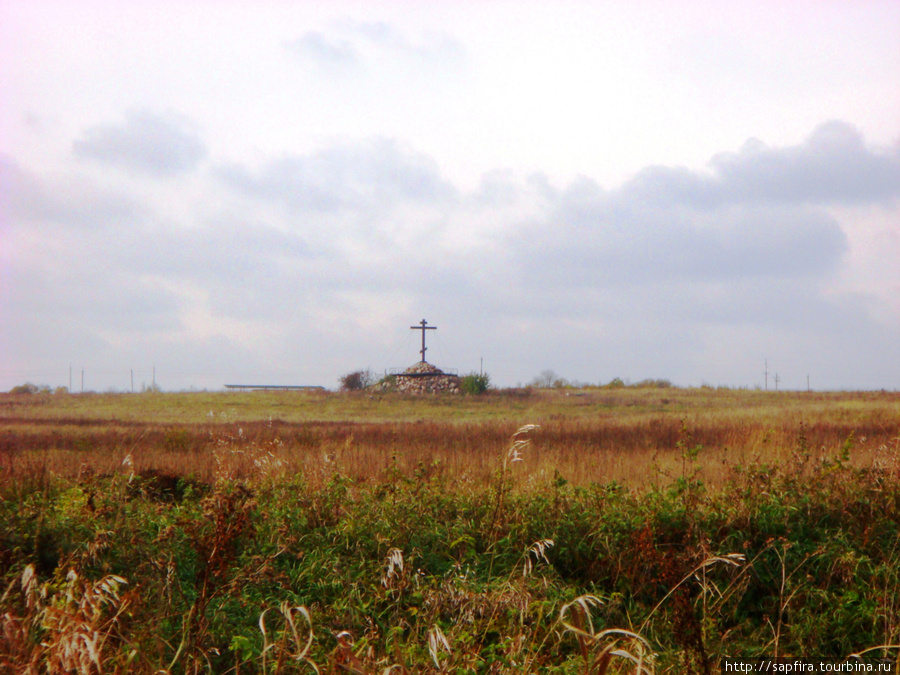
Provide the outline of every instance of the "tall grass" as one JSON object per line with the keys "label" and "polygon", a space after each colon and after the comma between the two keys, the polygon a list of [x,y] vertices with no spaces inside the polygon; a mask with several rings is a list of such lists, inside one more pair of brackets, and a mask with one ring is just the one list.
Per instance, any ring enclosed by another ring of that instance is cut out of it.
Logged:
{"label": "tall grass", "polygon": [[[521,396],[445,397],[424,400],[407,397],[281,393],[233,394],[130,395],[85,397],[59,395],[6,397],[0,444],[0,469],[8,476],[33,473],[42,464],[55,474],[76,477],[81,473],[110,474],[129,455],[137,472],[154,471],[211,482],[218,467],[208,461],[211,441],[224,446],[218,458],[236,476],[249,475],[275,442],[286,472],[316,475],[336,461],[353,480],[374,480],[394,470],[410,476],[418,471],[438,472],[487,485],[493,480],[495,450],[525,421],[542,425],[541,433],[532,439],[530,474],[541,478],[558,474],[574,485],[616,481],[637,489],[651,482],[664,483],[682,473],[683,453],[679,447],[685,427],[691,430],[694,468],[707,484],[721,484],[731,467],[755,461],[768,464],[790,463],[801,442],[812,459],[854,435],[850,462],[861,467],[886,461],[884,451],[900,433],[900,394],[773,395],[754,391],[648,390],[589,390],[582,396],[565,396],[556,392]],[[345,419],[332,419],[341,400],[346,407]],[[178,411],[179,422],[166,421],[173,411]],[[281,417],[265,412],[270,404]]]}
{"label": "tall grass", "polygon": [[511,673],[716,672],[724,656],[896,657],[900,634],[900,444],[894,403],[873,400],[850,415],[843,399],[830,400],[801,414],[791,406],[738,411],[725,396],[718,411],[665,413],[624,404],[620,419],[607,416],[598,398],[591,415],[559,413],[585,404],[579,397],[559,398],[537,429],[509,417],[464,422],[306,422],[205,418],[195,424],[155,424],[148,417],[118,422],[55,423],[50,402],[42,415],[10,413],[3,435],[0,487],[0,671],[19,672],[482,672]]}

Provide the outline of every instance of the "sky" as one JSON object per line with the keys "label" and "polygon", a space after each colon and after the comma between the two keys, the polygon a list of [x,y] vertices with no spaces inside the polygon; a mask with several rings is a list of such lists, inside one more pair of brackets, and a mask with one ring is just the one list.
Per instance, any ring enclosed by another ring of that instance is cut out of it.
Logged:
{"label": "sky", "polygon": [[761,387],[791,389],[900,389],[900,4],[896,0],[572,1],[307,2],[302,0],[8,0],[0,5],[0,392],[26,382],[89,391],[221,389],[225,384],[318,385],[333,389],[348,371],[402,369],[420,360],[420,334],[409,327],[428,320],[427,361],[462,374],[484,370],[498,386],[526,385],[545,370],[584,384],[664,378],[680,386]]}

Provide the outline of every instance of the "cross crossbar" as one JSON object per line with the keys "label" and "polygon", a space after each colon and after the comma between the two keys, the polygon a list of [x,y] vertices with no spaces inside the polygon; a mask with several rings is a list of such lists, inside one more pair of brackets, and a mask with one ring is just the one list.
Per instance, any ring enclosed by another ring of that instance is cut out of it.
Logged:
{"label": "cross crossbar", "polygon": [[419,324],[415,326],[411,326],[410,329],[415,330],[421,330],[422,334],[422,347],[420,351],[421,357],[421,361],[425,363],[425,354],[426,350],[425,341],[425,330],[435,330],[438,328],[434,326],[428,326],[427,322],[424,318]]}

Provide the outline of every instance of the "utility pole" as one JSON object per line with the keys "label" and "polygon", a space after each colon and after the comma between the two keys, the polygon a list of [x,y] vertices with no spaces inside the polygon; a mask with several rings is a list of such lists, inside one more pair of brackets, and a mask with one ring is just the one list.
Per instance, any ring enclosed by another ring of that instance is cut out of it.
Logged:
{"label": "utility pole", "polygon": [[769,390],[768,389],[768,373],[767,358],[765,361],[765,368],[764,372],[765,380],[765,391]]}
{"label": "utility pole", "polygon": [[778,386],[780,379],[777,372],[776,371],[774,380],[775,382],[775,387],[776,393],[778,390]]}
{"label": "utility pole", "polygon": [[483,375],[483,357],[481,357],[480,360],[480,375]]}
{"label": "utility pole", "polygon": [[84,368],[82,368],[81,373],[81,392],[83,395],[84,391]]}

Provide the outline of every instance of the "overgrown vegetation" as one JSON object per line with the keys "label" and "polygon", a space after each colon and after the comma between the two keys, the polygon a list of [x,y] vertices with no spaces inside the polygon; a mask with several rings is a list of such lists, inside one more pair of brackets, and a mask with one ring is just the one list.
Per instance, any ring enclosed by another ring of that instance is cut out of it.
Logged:
{"label": "overgrown vegetation", "polygon": [[[51,393],[51,388],[47,385],[38,385],[28,382],[26,384],[14,386],[9,393],[15,395],[20,395],[24,394],[28,395],[39,394],[47,394]],[[58,390],[62,394],[67,392]]]}
{"label": "overgrown vegetation", "polygon": [[340,387],[341,391],[356,391],[364,389],[375,383],[376,379],[373,373],[369,370],[359,370],[341,376],[340,381]]}
{"label": "overgrown vegetation", "polygon": [[490,387],[491,382],[489,374],[485,373],[473,373],[475,372],[464,375],[460,379],[460,389],[464,394],[477,395],[485,393]]}
{"label": "overgrown vegetation", "polygon": [[[479,411],[477,423],[403,421],[421,412],[423,403],[398,396],[364,402],[370,412],[388,404],[400,420],[292,422],[266,419],[250,395],[204,398],[220,405],[192,423],[154,425],[157,417],[139,397],[120,396],[115,419],[92,418],[64,396],[0,397],[5,427],[0,436],[0,671],[19,672],[454,672],[491,673],[717,672],[723,656],[816,656],[838,658],[900,641],[900,401],[896,394],[832,396],[805,402],[738,392],[704,393],[702,413],[694,392],[665,391],[669,404],[622,389],[620,398],[518,395],[478,397],[475,410],[461,398],[427,402],[431,410]],[[309,397],[323,412],[328,401],[359,415],[359,397]],[[618,461],[630,471],[632,483],[608,478]],[[189,399],[160,395],[155,405],[191,404]],[[897,651],[884,648],[865,655],[896,659]],[[522,426],[520,415],[535,413],[535,424]],[[298,407],[307,399],[285,394]]]}

